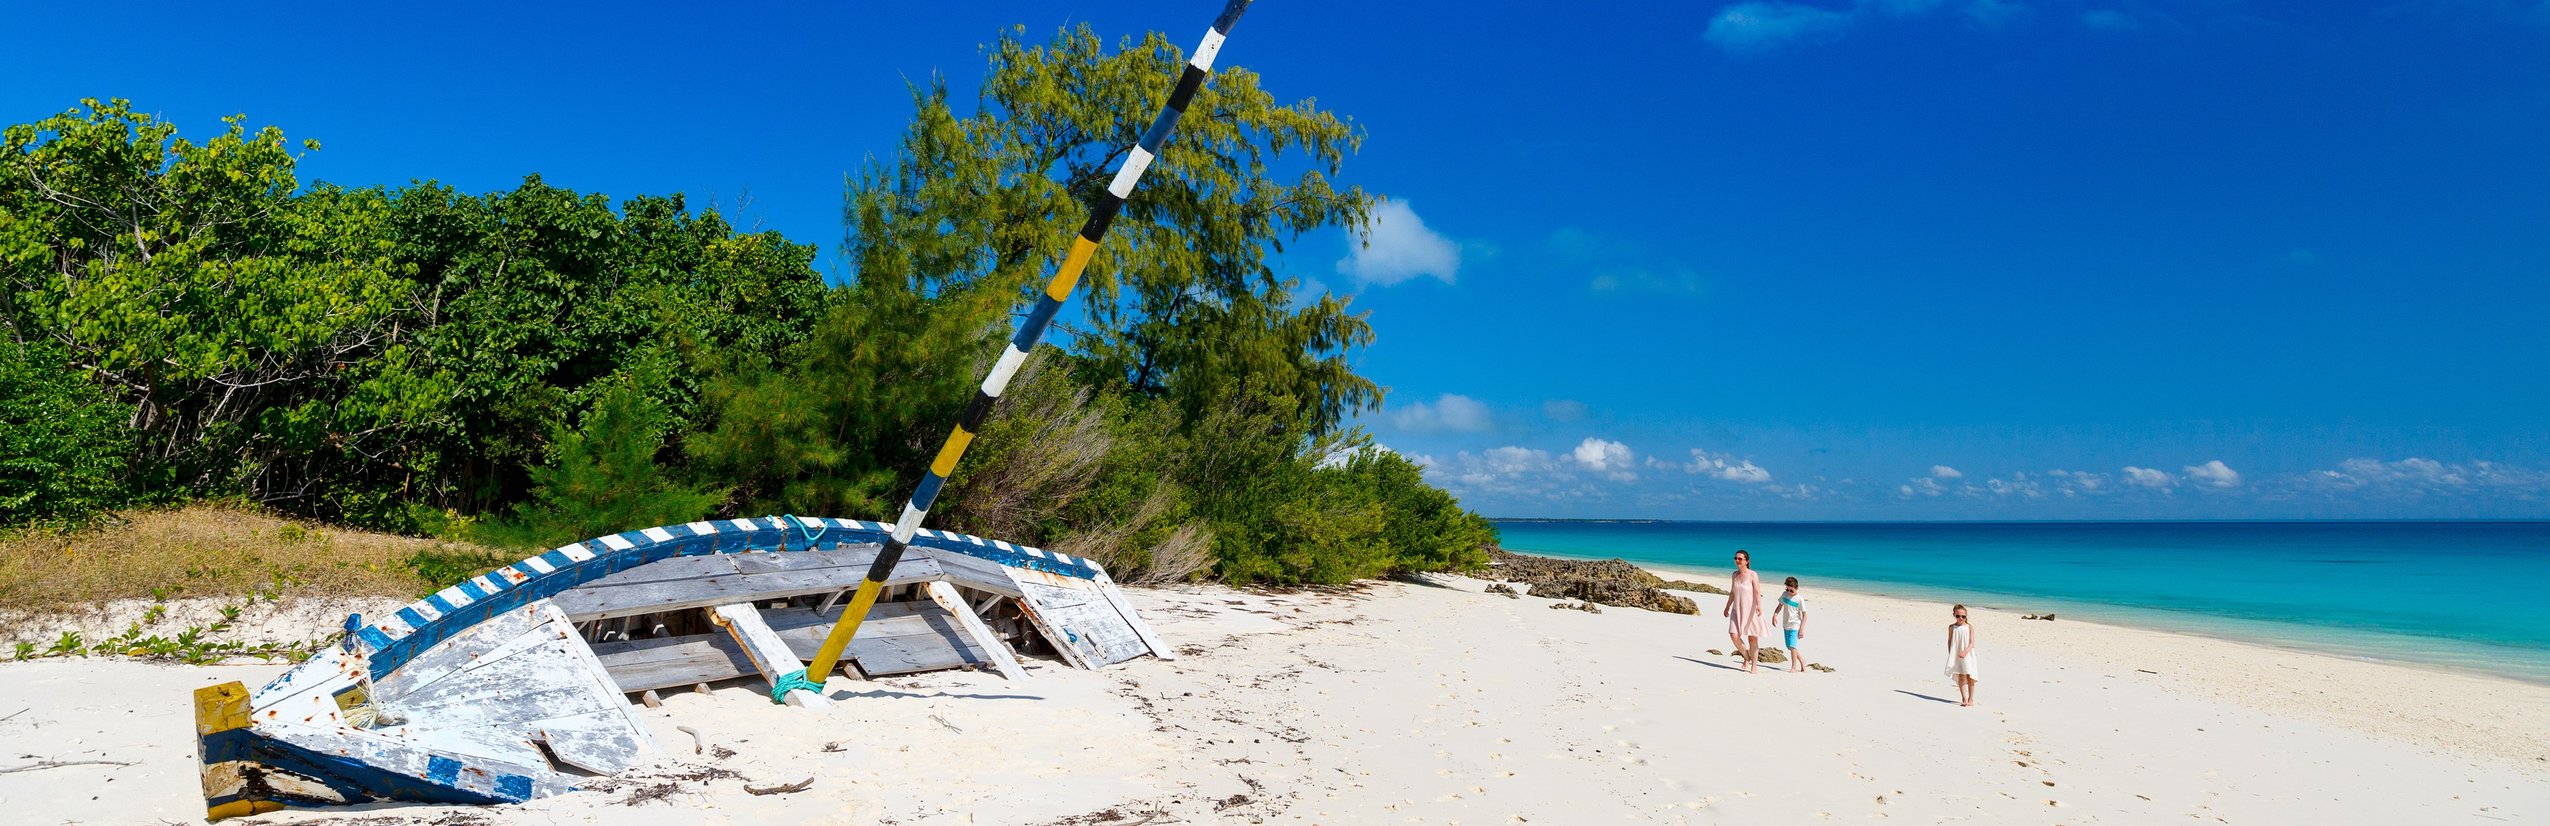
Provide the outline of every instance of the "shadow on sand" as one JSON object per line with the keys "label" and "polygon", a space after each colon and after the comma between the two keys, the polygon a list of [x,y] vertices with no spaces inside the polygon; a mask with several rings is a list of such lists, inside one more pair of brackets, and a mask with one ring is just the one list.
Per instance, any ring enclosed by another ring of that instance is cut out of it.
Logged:
{"label": "shadow on sand", "polygon": [[[907,692],[881,688],[864,690],[835,689],[826,694],[827,699],[838,702],[860,699],[917,699],[940,698],[967,700],[1042,700],[1046,698],[1039,695],[1010,694],[922,693]],[[765,697],[769,693],[765,687],[761,692]]]}
{"label": "shadow on sand", "polygon": [[1718,669],[1742,672],[1742,668],[1725,664],[1701,660],[1686,656],[1678,655],[1674,658]]}
{"label": "shadow on sand", "polygon": [[1896,693],[1904,694],[1916,698],[1954,705],[1957,704],[1957,701],[1914,692],[1906,690],[1896,689]]}

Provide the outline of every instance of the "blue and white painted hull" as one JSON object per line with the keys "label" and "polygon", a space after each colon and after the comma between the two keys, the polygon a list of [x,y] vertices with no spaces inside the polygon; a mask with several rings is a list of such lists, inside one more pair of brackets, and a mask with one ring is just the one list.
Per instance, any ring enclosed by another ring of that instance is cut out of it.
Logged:
{"label": "blue and white painted hull", "polygon": [[[765,517],[647,528],[575,543],[490,571],[378,618],[348,617],[346,639],[253,692],[234,682],[196,692],[208,813],[215,819],[295,806],[341,805],[379,800],[472,804],[517,802],[568,792],[583,780],[624,770],[659,754],[656,743],[564,604],[618,585],[647,578],[638,568],[690,558],[657,570],[686,570],[725,555],[740,564],[822,571],[832,557],[848,558],[886,538],[892,526],[855,520]],[[1096,563],[1070,555],[959,534],[921,530],[912,545],[925,565],[945,561],[948,581],[987,589],[986,598],[1009,597],[1071,664],[1095,668],[1143,654],[1167,655]],[[794,580],[811,595],[832,586],[798,571]]]}

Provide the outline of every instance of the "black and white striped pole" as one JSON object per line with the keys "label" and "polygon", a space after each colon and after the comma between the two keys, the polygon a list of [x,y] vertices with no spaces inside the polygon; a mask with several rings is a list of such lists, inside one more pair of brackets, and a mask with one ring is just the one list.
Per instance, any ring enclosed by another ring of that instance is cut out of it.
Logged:
{"label": "black and white striped pole", "polygon": [[805,671],[784,676],[772,689],[775,701],[791,690],[820,690],[821,684],[807,675],[829,675],[878,598],[885,582],[1001,393],[1039,343],[1051,321],[1070,296],[1082,272],[1119,210],[1151,162],[1158,156],[1195,92],[1202,86],[1226,37],[1252,0],[1230,0],[1192,54],[1164,108],[1128,154],[1107,188],[1091,207],[1090,214],[1032,310],[1020,325],[924,475],[869,571]]}

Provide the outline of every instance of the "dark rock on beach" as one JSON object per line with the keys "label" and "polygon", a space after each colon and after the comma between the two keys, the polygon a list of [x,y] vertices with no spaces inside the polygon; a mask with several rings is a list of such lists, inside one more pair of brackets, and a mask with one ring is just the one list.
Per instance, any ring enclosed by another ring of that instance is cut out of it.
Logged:
{"label": "dark rock on beach", "polygon": [[1724,595],[1728,592],[1723,588],[1714,585],[1680,580],[1659,580],[1662,584],[1656,587],[1666,589],[1687,591],[1718,595]]}
{"label": "dark rock on beach", "polygon": [[1490,575],[1529,584],[1531,595],[1681,614],[1698,615],[1698,606],[1690,599],[1662,592],[1664,588],[1691,585],[1662,579],[1622,560],[1568,560],[1517,554],[1498,548],[1488,549],[1494,567]]}

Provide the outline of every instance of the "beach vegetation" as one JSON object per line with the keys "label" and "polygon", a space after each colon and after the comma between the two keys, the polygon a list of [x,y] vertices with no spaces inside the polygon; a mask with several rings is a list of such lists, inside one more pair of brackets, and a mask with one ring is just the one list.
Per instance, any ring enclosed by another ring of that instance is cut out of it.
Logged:
{"label": "beach vegetation", "polygon": [[[419,593],[485,570],[518,551],[649,525],[773,513],[885,518],[896,512],[1117,167],[1167,95],[1185,56],[1162,35],[1105,40],[1083,25],[1037,41],[1014,29],[986,47],[986,72],[969,102],[938,78],[912,85],[912,121],[895,146],[845,182],[843,273],[817,274],[814,246],[738,227],[677,195],[610,199],[526,178],[512,189],[471,195],[434,181],[362,189],[302,181],[299,163],[320,146],[235,117],[200,144],[124,100],[93,101],[0,134],[0,525],[18,530],[0,545],[0,603],[112,597],[144,586],[276,600],[286,592]],[[1309,236],[1366,227],[1377,200],[1342,177],[1362,128],[1311,101],[1280,101],[1243,68],[1217,71],[1090,261],[1070,309],[998,406],[938,504],[932,524],[1091,556],[1128,581],[1331,583],[1404,571],[1479,568],[1494,531],[1405,459],[1372,445],[1351,420],[1380,406],[1385,389],[1353,369],[1353,354],[1378,340],[1367,314],[1280,271],[1280,252]],[[81,557],[98,531],[260,519],[261,548],[164,536]]]}
{"label": "beach vegetation", "polygon": [[59,347],[44,341],[23,342],[0,339],[0,524],[79,520],[134,502],[138,494],[129,463],[135,452],[134,434],[126,425],[133,412],[71,366]]}

